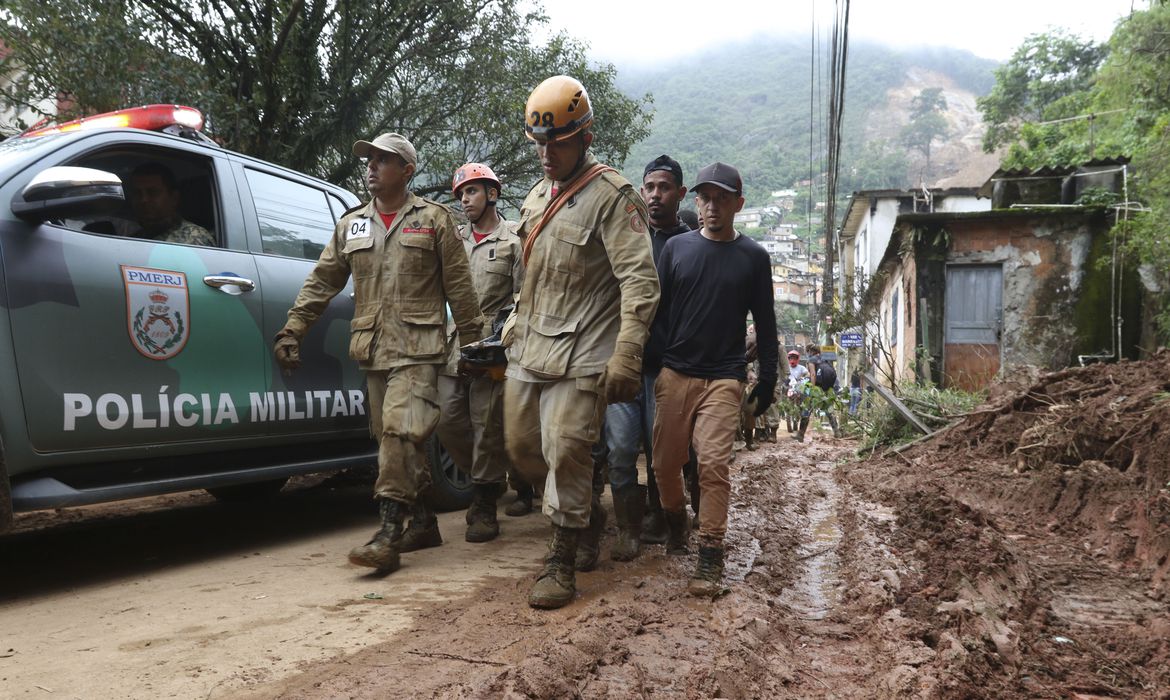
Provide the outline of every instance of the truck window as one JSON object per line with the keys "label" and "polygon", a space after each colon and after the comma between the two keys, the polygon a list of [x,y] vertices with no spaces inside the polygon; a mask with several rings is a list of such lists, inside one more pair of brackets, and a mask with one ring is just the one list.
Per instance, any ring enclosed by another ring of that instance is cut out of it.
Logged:
{"label": "truck window", "polygon": [[316,261],[333,233],[335,221],[325,193],[315,188],[253,169],[245,169],[258,220],[263,253]]}
{"label": "truck window", "polygon": [[161,242],[208,246],[217,246],[218,205],[210,160],[164,149],[138,149],[122,147],[89,154],[68,164],[111,172],[121,178],[126,201],[121,210],[112,214],[83,215],[60,223],[68,228],[92,233],[140,238]]}

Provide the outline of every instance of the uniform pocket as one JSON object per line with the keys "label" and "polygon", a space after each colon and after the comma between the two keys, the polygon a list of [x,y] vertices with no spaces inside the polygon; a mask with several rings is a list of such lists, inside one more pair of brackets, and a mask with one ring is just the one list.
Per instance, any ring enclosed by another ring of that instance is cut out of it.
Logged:
{"label": "uniform pocket", "polygon": [[584,277],[583,247],[588,243],[592,229],[570,222],[561,222],[554,225],[549,234],[558,241],[549,253],[547,264],[549,268],[567,273],[573,277]]}
{"label": "uniform pocket", "polygon": [[444,325],[445,318],[441,309],[433,310],[402,311],[400,315],[403,324],[404,334],[403,342],[404,354],[411,356],[438,355],[446,352]]}
{"label": "uniform pocket", "polygon": [[410,397],[405,424],[405,438],[409,441],[419,445],[435,430],[440,418],[437,387],[411,380],[410,391]]}
{"label": "uniform pocket", "polygon": [[377,313],[364,316],[356,317],[351,322],[351,336],[349,350],[350,358],[358,362],[367,362],[371,359],[376,331]]}
{"label": "uniform pocket", "polygon": [[373,237],[351,238],[346,241],[342,251],[348,261],[354,279],[364,279],[376,275],[378,271],[378,257],[375,253]]}
{"label": "uniform pocket", "polygon": [[576,332],[580,319],[562,320],[538,314],[534,314],[529,320],[527,333],[524,338],[521,366],[538,377],[552,379],[563,377],[573,352],[577,338]]}

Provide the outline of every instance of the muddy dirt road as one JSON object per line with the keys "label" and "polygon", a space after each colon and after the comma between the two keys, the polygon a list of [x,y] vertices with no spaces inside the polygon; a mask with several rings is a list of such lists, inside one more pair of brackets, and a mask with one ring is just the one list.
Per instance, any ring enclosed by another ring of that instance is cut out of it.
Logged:
{"label": "muddy dirt road", "polygon": [[[816,434],[810,443],[764,444],[759,451],[740,453],[734,465],[725,595],[711,601],[689,598],[684,587],[695,557],[669,557],[657,546],[631,565],[604,560],[596,571],[578,575],[579,598],[564,610],[535,612],[524,603],[548,531],[544,517],[502,518],[506,537],[483,546],[463,543],[460,513],[440,518],[448,545],[404,557],[404,569],[382,580],[345,564],[344,551],[369,534],[374,523],[366,486],[304,488],[258,510],[226,507],[195,496],[177,497],[177,508],[159,511],[143,501],[64,515],[78,522],[30,529],[0,544],[6,576],[0,604],[0,689],[14,697],[375,698],[403,697],[676,698],[1068,697],[1166,697],[1170,689],[1170,609],[1149,569],[1106,554],[1090,534],[1059,513],[1030,511],[1051,475],[1041,470],[1014,475],[1004,460],[974,460],[954,434],[946,452],[930,445],[864,462],[852,461],[853,443]],[[1116,510],[1080,507],[1077,517],[1118,518]],[[1094,490],[1072,487],[1088,503]]]}

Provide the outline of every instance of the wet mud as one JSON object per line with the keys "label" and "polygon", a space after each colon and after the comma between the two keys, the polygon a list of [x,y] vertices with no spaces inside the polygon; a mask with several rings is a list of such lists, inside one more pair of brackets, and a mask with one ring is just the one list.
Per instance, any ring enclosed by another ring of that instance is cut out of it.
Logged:
{"label": "wet mud", "polygon": [[1170,696],[1170,617],[1165,595],[1170,401],[1170,357],[1161,362],[1064,372],[1000,393],[991,403],[912,449],[856,458],[854,443],[818,431],[807,444],[784,440],[739,454],[734,467],[724,595],[712,600],[691,598],[684,589],[696,556],[670,557],[653,545],[633,564],[604,561],[595,572],[578,575],[579,598],[564,610],[537,612],[524,605],[535,570],[426,611],[410,632],[275,683],[237,689],[232,698],[420,697],[515,698],[1160,698]]}

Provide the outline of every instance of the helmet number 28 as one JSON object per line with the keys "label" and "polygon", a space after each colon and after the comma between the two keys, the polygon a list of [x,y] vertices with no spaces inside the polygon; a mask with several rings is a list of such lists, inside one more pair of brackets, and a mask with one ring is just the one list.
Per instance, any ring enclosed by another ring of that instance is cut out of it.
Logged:
{"label": "helmet number 28", "polygon": [[554,116],[552,112],[547,111],[542,113],[538,111],[534,111],[530,113],[531,126],[536,127],[554,127]]}

